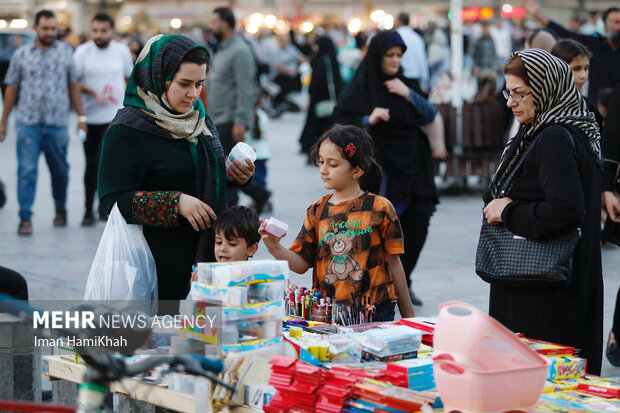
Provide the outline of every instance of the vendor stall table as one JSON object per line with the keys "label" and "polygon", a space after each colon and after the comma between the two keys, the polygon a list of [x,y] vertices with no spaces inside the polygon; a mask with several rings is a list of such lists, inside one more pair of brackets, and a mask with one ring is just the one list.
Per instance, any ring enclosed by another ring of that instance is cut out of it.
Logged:
{"label": "vendor stall table", "polygon": [[[192,413],[196,412],[194,404],[194,396],[172,391],[166,388],[158,386],[135,379],[131,378],[126,378],[119,382],[115,382],[110,385],[110,391],[115,394],[125,396],[137,401],[141,401],[156,406],[180,412]],[[85,365],[73,362],[63,359],[59,356],[47,356],[43,358],[43,364],[44,378],[50,381],[63,380],[78,384],[82,382],[82,377],[86,369]],[[258,411],[247,408],[237,407],[223,412],[236,413],[255,413]]]}

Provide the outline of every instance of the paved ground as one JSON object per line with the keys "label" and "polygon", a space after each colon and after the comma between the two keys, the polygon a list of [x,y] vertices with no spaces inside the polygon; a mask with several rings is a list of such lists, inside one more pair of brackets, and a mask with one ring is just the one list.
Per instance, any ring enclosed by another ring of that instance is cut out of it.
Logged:
{"label": "paved ground", "polygon": [[[9,199],[6,205],[0,212],[0,264],[18,270],[27,278],[32,299],[76,299],[82,296],[88,272],[98,244],[104,225],[88,228],[81,227],[80,223],[84,210],[82,177],[84,162],[81,144],[74,133],[69,150],[71,173],[68,201],[69,226],[60,229],[52,227],[53,208],[49,173],[42,156],[40,163],[39,180],[33,218],[34,235],[26,238],[17,236],[16,166],[14,129],[10,128],[8,139],[0,145],[0,177],[8,187]],[[474,274],[474,257],[481,217],[481,202],[479,193],[457,196],[443,197],[432,220],[428,240],[414,274],[415,291],[424,299],[424,306],[416,308],[417,314],[427,316],[436,314],[438,305],[444,301],[459,300],[466,301],[485,311],[488,305],[488,286]],[[274,194],[273,199],[275,208],[273,215],[290,224],[291,232],[283,242],[289,246],[302,223],[306,207],[322,196],[323,191],[317,170],[305,164],[304,159],[298,152],[298,140],[304,119],[302,114],[286,114],[280,119],[272,122],[269,129],[269,138],[273,153],[269,166],[269,182]],[[620,249],[603,249],[605,287],[605,333],[610,329],[616,292],[620,283]],[[613,368],[605,360],[603,375],[620,375],[620,368]],[[305,276],[293,275],[293,283],[308,284],[309,274]],[[262,246],[256,258],[268,258]]]}

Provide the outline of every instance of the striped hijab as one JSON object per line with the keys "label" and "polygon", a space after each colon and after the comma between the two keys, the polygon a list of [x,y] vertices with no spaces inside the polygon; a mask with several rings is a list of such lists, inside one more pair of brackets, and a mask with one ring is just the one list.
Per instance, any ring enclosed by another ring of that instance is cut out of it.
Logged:
{"label": "striped hijab", "polygon": [[548,126],[555,124],[571,125],[580,128],[588,138],[593,151],[601,158],[599,127],[595,120],[594,114],[588,111],[585,100],[575,86],[572,71],[566,62],[541,49],[530,49],[523,51],[516,52],[512,55],[518,55],[524,63],[532,90],[536,114],[533,122],[522,126],[518,134],[508,140],[492,188],[492,194],[495,199],[503,182],[509,174],[523,152],[541,130]]}

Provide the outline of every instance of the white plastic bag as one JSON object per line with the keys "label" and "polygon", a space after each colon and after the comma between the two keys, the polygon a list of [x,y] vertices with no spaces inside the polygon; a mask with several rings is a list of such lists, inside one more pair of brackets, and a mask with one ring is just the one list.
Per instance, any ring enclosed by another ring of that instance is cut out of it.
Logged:
{"label": "white plastic bag", "polygon": [[83,300],[103,300],[107,301],[116,300],[152,300],[155,304],[158,298],[156,266],[153,256],[143,234],[142,226],[127,224],[115,203],[110,214],[90,270]]}

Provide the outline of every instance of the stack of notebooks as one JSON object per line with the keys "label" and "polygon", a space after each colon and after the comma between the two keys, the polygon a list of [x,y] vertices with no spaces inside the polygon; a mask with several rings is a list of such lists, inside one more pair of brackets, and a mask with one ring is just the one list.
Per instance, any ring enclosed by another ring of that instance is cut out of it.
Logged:
{"label": "stack of notebooks", "polygon": [[353,386],[358,381],[358,377],[342,371],[333,371],[328,374],[323,386],[318,391],[319,396],[316,405],[316,412],[321,413],[332,413],[341,412],[347,401],[351,396],[353,392]]}
{"label": "stack of notebooks", "polygon": [[412,317],[410,318],[403,318],[395,324],[404,325],[416,329],[423,332],[422,343],[428,346],[433,347],[433,338],[435,327],[436,318],[422,317]]}
{"label": "stack of notebooks", "polygon": [[607,398],[620,398],[620,377],[611,377],[605,378],[593,376],[587,376],[587,380],[579,382],[577,388],[578,391],[597,396]]}
{"label": "stack of notebooks", "polygon": [[354,395],[347,403],[343,411],[351,413],[384,412],[401,413],[416,412],[421,410],[423,405],[432,406],[436,401],[436,397],[425,393],[407,389],[370,379],[363,379],[356,383],[354,387]]}
{"label": "stack of notebooks", "polygon": [[386,374],[389,376],[395,373],[400,373],[404,375],[405,379],[404,385],[400,385],[393,381],[389,381],[393,384],[403,387],[407,387],[412,390],[423,391],[435,388],[435,385],[433,373],[433,362],[431,358],[424,358],[422,359],[412,359],[399,361],[391,363],[387,363]]}
{"label": "stack of notebooks", "polygon": [[536,407],[536,411],[547,412],[616,412],[620,411],[620,399],[616,398],[612,399],[595,396],[578,391],[567,391],[565,392],[544,393],[541,398]]}
{"label": "stack of notebooks", "polygon": [[315,411],[315,404],[318,396],[317,391],[323,381],[323,377],[324,371],[317,367],[288,357],[276,356],[270,363],[272,366],[272,372],[269,383],[277,389],[276,393],[272,398],[269,405],[263,407],[264,412],[286,412],[295,407],[296,412],[306,412],[310,413]]}

